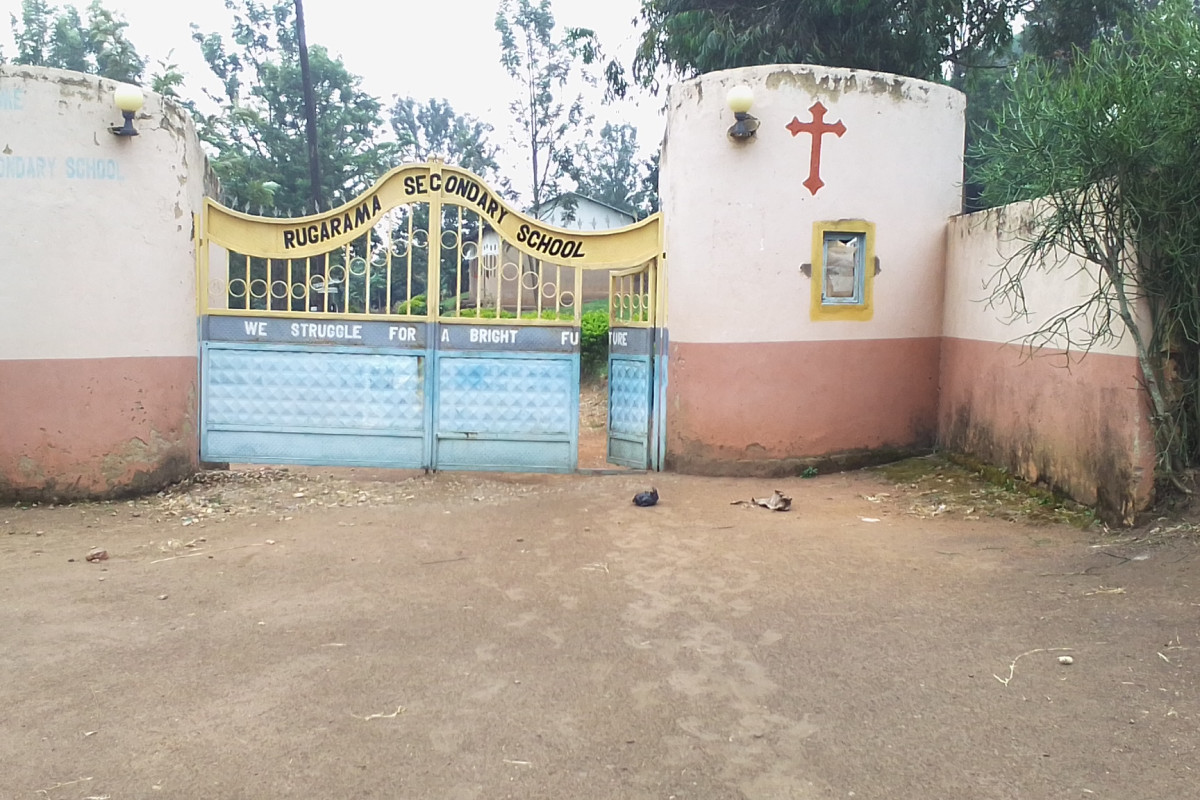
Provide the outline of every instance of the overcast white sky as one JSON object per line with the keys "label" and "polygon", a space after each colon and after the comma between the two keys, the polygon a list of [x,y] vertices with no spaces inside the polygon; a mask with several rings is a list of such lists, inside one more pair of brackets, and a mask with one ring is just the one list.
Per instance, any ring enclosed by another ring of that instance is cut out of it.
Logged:
{"label": "overcast white sky", "polygon": [[[364,78],[364,88],[390,106],[394,95],[448,99],[458,113],[469,113],[494,125],[493,141],[511,153],[508,104],[516,89],[499,63],[499,37],[493,26],[499,0],[450,0],[363,2],[344,0],[304,0],[309,45],[320,44],[342,58],[348,69]],[[229,33],[229,16],[221,0],[102,0],[103,6],[124,15],[129,24],[127,34],[142,55],[150,58],[151,71],[169,56],[189,77],[184,92],[199,97],[201,82],[212,82],[197,45],[191,41],[189,23],[195,22],[206,32]],[[552,0],[558,28],[573,26],[594,28],[604,48],[627,64],[638,39],[633,22],[641,5],[640,0]],[[597,120],[597,131],[606,120],[636,125],[644,153],[656,152],[662,135],[661,96],[602,107],[597,96],[589,105]],[[10,15],[20,13],[21,0],[0,0],[0,45],[10,57],[13,53]],[[51,1],[55,6],[75,5],[84,17],[89,0]],[[520,174],[511,176],[518,187],[524,184]],[[505,163],[518,164],[511,154]]]}

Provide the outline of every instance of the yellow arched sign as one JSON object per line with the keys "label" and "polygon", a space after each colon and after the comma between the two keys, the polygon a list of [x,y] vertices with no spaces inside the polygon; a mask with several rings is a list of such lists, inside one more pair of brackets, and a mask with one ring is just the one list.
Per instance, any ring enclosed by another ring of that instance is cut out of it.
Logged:
{"label": "yellow arched sign", "polygon": [[479,177],[461,168],[431,162],[396,167],[361,196],[329,212],[295,218],[269,218],[240,213],[206,198],[198,230],[198,303],[201,316],[300,317],[343,320],[382,319],[431,320],[455,324],[487,318],[499,324],[554,325],[570,319],[578,326],[585,303],[610,300],[609,270],[642,270],[659,278],[643,288],[619,293],[621,316],[640,324],[650,324],[658,306],[662,231],[660,214],[614,231],[575,231],[556,227],[517,211]]}
{"label": "yellow arched sign", "polygon": [[555,227],[516,211],[479,177],[458,167],[433,162],[396,167],[379,180],[369,191],[339,208],[316,215],[289,219],[267,218],[240,213],[206,198],[204,233],[208,240],[235,252],[258,257],[295,259],[318,255],[347,244],[364,235],[382,220],[385,213],[399,206],[414,203],[433,203],[458,206],[476,213],[511,246],[533,258],[547,260],[566,266],[589,268],[632,267],[658,257],[661,251],[660,215],[655,215],[632,225],[609,231],[574,231]]}

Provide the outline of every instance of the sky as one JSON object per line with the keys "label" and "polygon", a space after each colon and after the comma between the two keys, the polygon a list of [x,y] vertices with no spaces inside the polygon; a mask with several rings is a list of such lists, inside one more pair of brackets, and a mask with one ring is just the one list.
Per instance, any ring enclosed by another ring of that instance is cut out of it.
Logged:
{"label": "sky", "polygon": [[[387,0],[378,3],[341,0],[304,0],[308,45],[322,44],[352,72],[363,77],[363,88],[390,106],[395,95],[410,96],[422,101],[432,98],[448,99],[456,112],[470,114],[494,126],[492,140],[506,152],[501,164],[511,173],[524,167],[511,141],[509,103],[517,89],[499,62],[500,46],[493,20],[500,0]],[[183,95],[199,98],[201,85],[216,85],[190,35],[189,23],[196,22],[202,31],[228,34],[230,16],[222,0],[102,0],[103,6],[122,15],[129,23],[126,33],[141,55],[149,58],[148,76],[162,59],[178,64],[187,77]],[[593,28],[606,52],[629,64],[639,34],[633,23],[641,4],[639,0],[553,0],[552,7],[560,31],[567,26]],[[665,124],[660,111],[664,98],[648,96],[607,106],[601,104],[598,91],[587,100],[598,130],[606,122],[634,124],[644,154],[656,153]],[[14,52],[9,16],[20,15],[21,0],[0,0],[0,46],[10,57]],[[50,0],[54,6],[74,5],[85,18],[89,0]],[[509,176],[519,188],[523,172]]]}

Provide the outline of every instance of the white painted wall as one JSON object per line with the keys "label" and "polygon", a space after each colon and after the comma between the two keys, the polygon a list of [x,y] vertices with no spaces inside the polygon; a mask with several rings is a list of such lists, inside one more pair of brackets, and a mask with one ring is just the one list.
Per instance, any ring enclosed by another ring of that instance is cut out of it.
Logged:
{"label": "white painted wall", "polygon": [[557,200],[552,204],[545,206],[538,217],[552,225],[570,230],[611,230],[632,224],[636,221],[634,217],[585,197],[576,195],[576,207],[573,213]]}
{"label": "white painted wall", "polygon": [[[671,87],[660,189],[664,213],[669,278],[668,317],[673,342],[754,342],[937,337],[941,332],[946,218],[960,212],[965,97],[951,88],[887,74],[800,65],[775,65],[714,72]],[[813,221],[862,218],[877,224],[876,250],[883,272],[875,278],[874,317],[868,322],[810,320],[810,279],[801,274],[800,265],[811,261]],[[802,184],[809,175],[811,135],[793,136],[786,126],[795,117],[806,123],[816,100],[828,109],[824,121],[846,125],[844,136],[824,135],[820,174],[826,185],[814,195]],[[750,111],[761,123],[754,141],[742,144],[730,141],[725,133],[734,120],[726,104],[727,90],[741,83],[751,86],[755,100]]]}
{"label": "white painted wall", "polygon": [[[1057,266],[1032,270],[1022,279],[1027,315],[1014,317],[1011,308],[1003,304],[988,305],[999,268],[1018,256],[1025,244],[1020,231],[1029,229],[1038,211],[1034,202],[1025,202],[952,218],[947,227],[948,252],[943,331],[944,336],[962,339],[1017,344],[1062,311],[1077,306],[1094,293],[1099,279],[1099,268],[1076,257],[1064,256]],[[1137,355],[1132,340],[1118,321],[1113,327],[1122,334],[1118,340],[1098,344],[1091,352],[1130,356]],[[1087,340],[1081,321],[1072,326],[1072,337],[1077,343]],[[1066,348],[1066,336],[1044,343],[1049,347]]]}
{"label": "white painted wall", "polygon": [[149,92],[135,123],[139,137],[116,137],[107,128],[123,120],[113,101],[114,82],[73,72],[42,68],[0,66],[0,218],[5,222],[0,267],[0,359],[112,358],[134,356],[197,356],[193,216],[199,209],[207,174],[206,162],[189,116],[171,102]]}

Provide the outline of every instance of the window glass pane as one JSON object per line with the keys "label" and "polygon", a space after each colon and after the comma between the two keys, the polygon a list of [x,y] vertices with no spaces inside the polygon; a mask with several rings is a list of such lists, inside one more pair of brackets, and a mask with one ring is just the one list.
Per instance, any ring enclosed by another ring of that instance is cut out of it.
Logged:
{"label": "window glass pane", "polygon": [[859,304],[863,303],[865,235],[860,233],[844,233],[833,232],[825,234],[824,243],[822,304]]}

